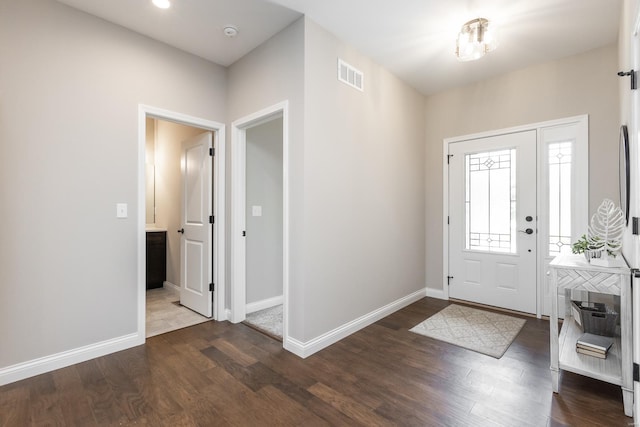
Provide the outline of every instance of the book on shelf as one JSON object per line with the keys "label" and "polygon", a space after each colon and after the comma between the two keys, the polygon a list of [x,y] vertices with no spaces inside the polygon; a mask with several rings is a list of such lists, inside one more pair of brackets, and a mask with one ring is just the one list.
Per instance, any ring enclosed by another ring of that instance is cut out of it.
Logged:
{"label": "book on shelf", "polygon": [[579,338],[576,343],[576,348],[583,348],[588,350],[606,353],[614,342],[614,338],[597,335],[589,333],[584,333]]}
{"label": "book on shelf", "polygon": [[595,351],[579,347],[576,348],[577,353],[586,355],[602,359],[606,359],[607,355],[607,352],[605,352]]}
{"label": "book on shelf", "polygon": [[606,354],[608,351],[609,350],[605,350],[597,349],[592,347],[584,346],[580,344],[576,344],[576,349],[582,349],[602,354]]}

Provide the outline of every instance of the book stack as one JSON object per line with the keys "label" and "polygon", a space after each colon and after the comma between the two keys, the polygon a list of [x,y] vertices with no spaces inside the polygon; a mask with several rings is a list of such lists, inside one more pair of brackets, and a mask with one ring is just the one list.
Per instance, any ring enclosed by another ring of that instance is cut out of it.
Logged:
{"label": "book stack", "polygon": [[589,333],[585,333],[576,341],[576,350],[578,353],[603,359],[605,359],[609,350],[613,343],[614,339],[611,337],[607,337]]}

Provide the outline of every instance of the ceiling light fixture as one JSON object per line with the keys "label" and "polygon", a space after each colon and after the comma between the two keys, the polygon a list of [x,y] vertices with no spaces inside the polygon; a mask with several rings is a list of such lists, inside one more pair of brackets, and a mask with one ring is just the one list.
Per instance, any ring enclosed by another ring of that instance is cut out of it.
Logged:
{"label": "ceiling light fixture", "polygon": [[484,18],[476,18],[465,23],[462,27],[457,39],[456,48],[456,56],[461,61],[468,61],[475,60],[480,58],[497,47],[497,39],[494,25]]}
{"label": "ceiling light fixture", "polygon": [[166,9],[170,7],[171,4],[169,0],[152,0],[152,3],[157,7],[162,9]]}

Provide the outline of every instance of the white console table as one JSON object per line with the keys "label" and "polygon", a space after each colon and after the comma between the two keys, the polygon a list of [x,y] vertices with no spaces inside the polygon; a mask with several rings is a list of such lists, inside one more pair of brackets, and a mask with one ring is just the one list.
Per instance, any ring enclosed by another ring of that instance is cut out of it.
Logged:
{"label": "white console table", "polygon": [[[550,289],[552,297],[550,327],[550,355],[553,392],[559,393],[560,370],[565,370],[621,386],[623,396],[624,414],[633,417],[632,328],[632,303],[630,272],[629,267],[604,267],[594,266],[587,262],[583,255],[571,255],[559,255],[549,265],[551,274]],[[601,359],[576,352],[576,341],[583,332],[572,317],[570,291],[575,289],[596,293],[616,295],[620,296],[620,329],[606,359]],[[558,334],[558,291],[565,292],[565,317],[560,334]]]}

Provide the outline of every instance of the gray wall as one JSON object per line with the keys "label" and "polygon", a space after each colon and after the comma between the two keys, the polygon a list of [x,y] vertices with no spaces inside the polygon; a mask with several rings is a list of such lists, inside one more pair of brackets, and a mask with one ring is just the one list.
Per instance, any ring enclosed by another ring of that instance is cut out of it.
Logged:
{"label": "gray wall", "polygon": [[[282,118],[278,118],[251,128],[246,131],[246,204],[247,208],[246,223],[246,300],[248,304],[283,295],[283,156],[283,148]],[[253,216],[252,206],[261,206],[262,216]]]}
{"label": "gray wall", "polygon": [[[305,28],[305,89],[304,216],[305,224],[304,341],[309,340],[424,288],[425,278],[425,260],[424,104],[423,96],[370,59],[345,44],[307,18]],[[364,72],[364,93],[337,81],[337,61],[339,57]]]}
{"label": "gray wall", "polygon": [[[307,18],[302,18],[230,67],[228,93],[229,121],[235,120],[288,98],[291,112],[289,124],[290,139],[291,273],[289,319],[289,335],[305,342],[423,288],[425,247],[424,237],[424,97],[378,65],[344,44]],[[337,82],[336,72],[338,55],[364,71],[367,88],[363,94]]]}
{"label": "gray wall", "polygon": [[443,142],[444,138],[585,114],[589,114],[589,205],[591,214],[605,197],[618,201],[617,169],[618,159],[617,143],[619,112],[617,66],[617,49],[614,44],[578,55],[530,67],[494,78],[427,97],[425,114],[426,132],[425,174],[427,207],[425,239],[428,243],[426,259],[427,287],[442,290],[442,209]]}
{"label": "gray wall", "polygon": [[[303,267],[304,258],[303,235],[304,214],[303,210],[304,132],[304,19],[301,18],[228,68],[228,123],[288,99],[290,112],[289,125],[290,209],[290,250],[291,254],[290,275],[291,279],[289,319],[289,334],[297,338],[302,338],[304,308],[303,303],[304,282]],[[230,155],[231,151],[231,132],[227,132],[228,140],[227,174],[231,173]],[[227,199],[227,218],[231,218],[231,202]],[[230,257],[227,257],[227,271],[231,273]],[[230,180],[227,180],[227,191],[230,196]],[[227,298],[226,305],[229,306],[229,288],[227,288]],[[229,227],[226,236],[231,236]],[[230,219],[226,225],[230,227]],[[226,284],[230,283],[229,276]]]}
{"label": "gray wall", "polygon": [[[226,121],[226,70],[221,67],[50,0],[3,1],[0,5],[0,216],[4,226],[0,247],[0,368],[133,333],[137,328],[138,156],[138,104],[142,103],[220,122]],[[116,202],[129,203],[128,219],[117,219],[115,213]]]}

